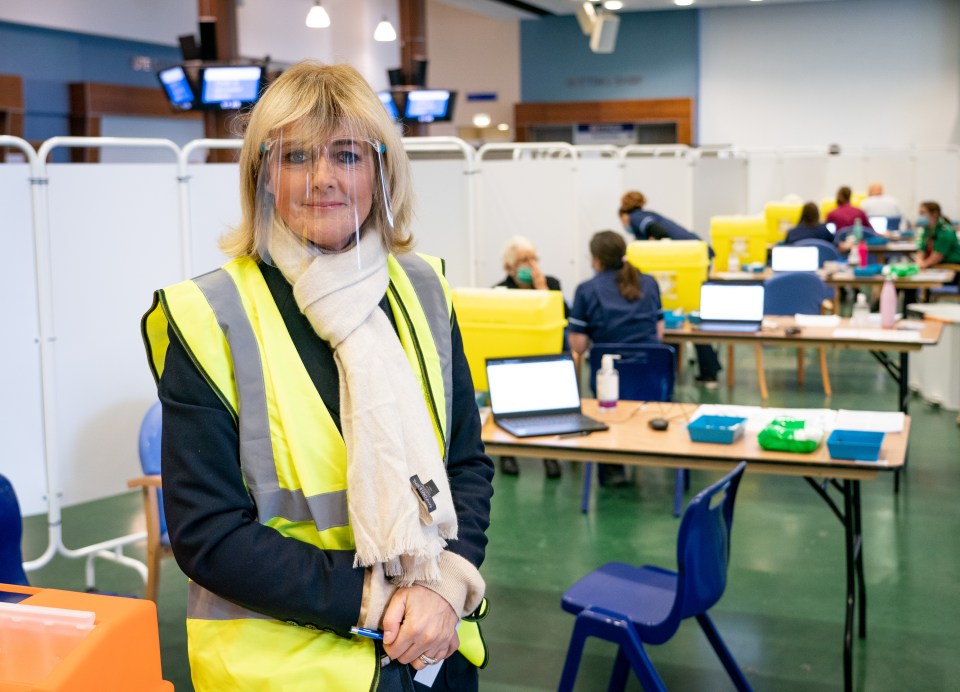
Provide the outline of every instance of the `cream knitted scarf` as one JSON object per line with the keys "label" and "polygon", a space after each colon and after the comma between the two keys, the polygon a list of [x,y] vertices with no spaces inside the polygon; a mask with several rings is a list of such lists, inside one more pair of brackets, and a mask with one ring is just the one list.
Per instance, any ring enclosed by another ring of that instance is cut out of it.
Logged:
{"label": "cream knitted scarf", "polygon": [[[268,247],[274,262],[293,286],[294,299],[318,335],[331,345],[339,373],[341,425],[347,452],[348,506],[356,547],[355,565],[366,567],[382,562],[385,574],[400,585],[440,580],[438,561],[448,539],[457,538],[457,522],[445,469],[422,390],[389,319],[378,306],[388,288],[387,254],[376,229],[365,229],[358,246],[340,254],[317,254],[307,250],[291,232],[275,228]],[[432,480],[439,491],[433,498],[437,509],[429,513],[410,482],[415,474],[424,484]]]}

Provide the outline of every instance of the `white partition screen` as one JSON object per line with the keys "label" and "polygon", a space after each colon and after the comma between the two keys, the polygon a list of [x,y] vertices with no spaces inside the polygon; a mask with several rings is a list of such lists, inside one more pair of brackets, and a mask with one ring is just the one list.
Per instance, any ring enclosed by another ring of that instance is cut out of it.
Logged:
{"label": "white partition screen", "polygon": [[746,206],[748,194],[747,160],[739,156],[726,158],[699,157],[694,168],[694,184],[693,225],[688,228],[709,242],[710,217],[716,215],[733,215],[741,213]]}
{"label": "white partition screen", "polygon": [[58,165],[49,166],[49,219],[55,348],[57,448],[51,452],[59,464],[64,506],[126,491],[126,480],[140,473],[136,439],[142,417],[156,396],[140,333],[140,318],[151,304],[152,290],[180,280],[180,250],[176,164],[125,164],[90,166]]}
{"label": "white partition screen", "polygon": [[693,211],[693,162],[688,156],[629,156],[624,159],[623,180],[624,190],[639,190],[647,199],[646,207],[672,219],[685,228],[692,229],[694,224]]}
{"label": "white partition screen", "polygon": [[417,251],[443,258],[446,264],[446,277],[451,286],[465,286],[470,284],[470,264],[473,253],[468,236],[468,186],[471,177],[465,173],[465,162],[461,159],[418,159],[411,162],[415,200],[415,215],[411,229],[415,239]]}
{"label": "white partition screen", "polygon": [[24,515],[38,514],[46,510],[45,495],[46,474],[44,465],[38,311],[30,191],[30,170],[27,164],[6,164],[0,167],[0,206],[3,210],[3,222],[0,226],[0,238],[8,260],[0,277],[0,289],[6,298],[0,311],[4,334],[0,342],[0,437],[4,441],[3,450],[0,454],[0,472],[10,480],[16,492]]}
{"label": "white partition screen", "polygon": [[960,215],[960,150],[954,148],[948,151],[919,150],[916,154],[914,189],[914,204],[904,211],[911,219],[915,218],[919,203],[926,200],[936,201],[941,205],[942,211],[949,219],[956,220]]}
{"label": "white partition screen", "polygon": [[500,282],[505,276],[502,266],[502,249],[512,236],[521,235],[529,239],[537,248],[543,273],[558,277],[568,302],[581,276],[578,271],[578,212],[576,202],[576,175],[574,158],[555,158],[481,161],[478,182],[477,212],[478,224],[478,286],[490,286]]}
{"label": "white partition screen", "polygon": [[239,180],[239,167],[235,164],[200,164],[189,166],[190,183],[189,188],[189,214],[191,234],[191,273],[195,276],[220,267],[228,258],[219,250],[218,241],[223,235],[238,225],[241,219]]}

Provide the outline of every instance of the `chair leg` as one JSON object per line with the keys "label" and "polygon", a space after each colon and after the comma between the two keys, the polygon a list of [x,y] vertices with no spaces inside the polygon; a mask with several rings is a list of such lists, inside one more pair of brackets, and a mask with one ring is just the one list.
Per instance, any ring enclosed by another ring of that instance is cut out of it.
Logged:
{"label": "chair leg", "polygon": [[734,347],[732,343],[727,346],[727,385],[730,389],[735,385],[734,355]]}
{"label": "chair leg", "polygon": [[755,356],[759,388],[761,397],[765,401],[768,397],[768,392],[763,361],[762,346],[758,345],[755,346]]}
{"label": "chair leg", "polygon": [[826,349],[821,347],[819,350],[819,357],[821,374],[825,396],[830,397],[832,396],[832,389],[828,370]]}
{"label": "chair leg", "polygon": [[594,462],[586,462],[584,465],[584,475],[582,491],[581,509],[581,513],[587,513],[589,505],[590,493],[594,466]]}
{"label": "chair leg", "polygon": [[158,603],[159,579],[159,573],[162,554],[161,549],[157,546],[150,546],[148,549],[147,562],[147,581],[145,589],[145,597],[155,603]]}
{"label": "chair leg", "polygon": [[712,621],[705,612],[696,616],[697,621],[723,665],[738,691],[743,692],[752,692],[752,688],[720,636]]}
{"label": "chair leg", "polygon": [[797,379],[798,385],[803,386],[805,382],[804,359],[804,348],[797,348]]}
{"label": "chair leg", "polygon": [[620,647],[614,664],[609,685],[608,686],[608,692],[624,692],[630,670],[629,661],[622,647]]}
{"label": "chair leg", "polygon": [[687,472],[685,469],[679,468],[676,470],[675,487],[674,509],[673,513],[675,517],[679,517],[681,513],[683,505],[683,500],[685,484],[684,479]]}
{"label": "chair leg", "polygon": [[567,652],[560,682],[558,688],[558,692],[572,692],[578,671],[583,650],[588,633],[581,621],[579,614],[575,622]]}

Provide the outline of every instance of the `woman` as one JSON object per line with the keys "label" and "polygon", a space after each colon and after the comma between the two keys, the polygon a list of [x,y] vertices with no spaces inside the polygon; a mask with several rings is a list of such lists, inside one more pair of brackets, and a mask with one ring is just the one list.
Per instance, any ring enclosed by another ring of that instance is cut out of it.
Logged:
{"label": "woman", "polygon": [[813,202],[807,202],[802,208],[799,224],[787,232],[784,244],[791,245],[803,240],[812,239],[822,240],[833,243],[833,236],[825,225],[820,222],[820,214],[819,207]]}
{"label": "woman", "polygon": [[[560,281],[554,277],[543,274],[539,267],[539,259],[536,249],[529,240],[521,236],[514,236],[503,249],[503,267],[508,275],[496,286],[514,289],[528,289],[561,291]],[[519,475],[519,468],[514,456],[502,456],[500,470],[507,475]],[[558,461],[554,459],[543,459],[546,477],[557,480],[562,474]],[[569,308],[564,300],[564,319],[569,316]]]}
{"label": "woman", "polygon": [[[221,244],[234,259],[215,272],[158,291],[142,326],[163,409],[162,461],[166,517],[176,560],[191,581],[187,625],[192,677],[197,690],[250,689],[411,690],[416,671],[443,660],[434,689],[477,689],[477,651],[470,648],[477,626],[459,620],[480,605],[485,586],[478,570],[484,556],[493,464],[484,454],[472,383],[439,260],[412,254],[408,226],[412,213],[409,165],[396,130],[374,92],[352,67],[299,63],[270,85],[250,115],[240,156],[242,222]],[[354,626],[382,630],[382,641],[350,634]]]}
{"label": "woman", "polygon": [[833,223],[837,232],[833,238],[842,252],[848,251],[854,242],[854,238],[848,238],[849,233],[841,233],[846,229],[854,226],[855,222],[859,220],[864,228],[873,230],[868,217],[863,211],[850,203],[852,194],[851,188],[847,186],[842,186],[837,190],[836,197],[837,206],[826,215],[826,223]]}
{"label": "woman", "polygon": [[646,198],[640,191],[629,191],[622,196],[619,212],[624,229],[635,236],[638,240],[667,238],[675,240],[702,240],[700,237],[670,219],[652,211],[645,210]]}
{"label": "woman", "polygon": [[923,269],[929,268],[942,263],[960,263],[960,242],[957,237],[957,233],[947,218],[942,215],[940,204],[933,201],[924,201],[919,206],[919,211],[916,225],[922,230],[918,246],[918,266]]}
{"label": "woman", "polygon": [[[659,343],[662,339],[664,328],[658,283],[651,276],[643,274],[625,260],[626,244],[622,235],[612,231],[601,231],[592,236],[589,246],[595,276],[577,287],[572,311],[569,320],[571,349],[578,354],[583,354],[591,343]],[[627,479],[623,465],[601,464],[601,482],[613,485],[626,485]]]}

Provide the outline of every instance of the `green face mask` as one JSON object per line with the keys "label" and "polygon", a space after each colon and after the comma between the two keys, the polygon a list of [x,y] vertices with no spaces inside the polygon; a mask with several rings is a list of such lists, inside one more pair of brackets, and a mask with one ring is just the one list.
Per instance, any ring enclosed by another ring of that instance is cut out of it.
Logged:
{"label": "green face mask", "polygon": [[925,228],[929,227],[929,218],[925,215],[921,215],[917,217],[916,225],[921,228]]}
{"label": "green face mask", "polygon": [[522,267],[517,270],[517,281],[524,283],[531,284],[533,279],[532,270],[528,267]]}

